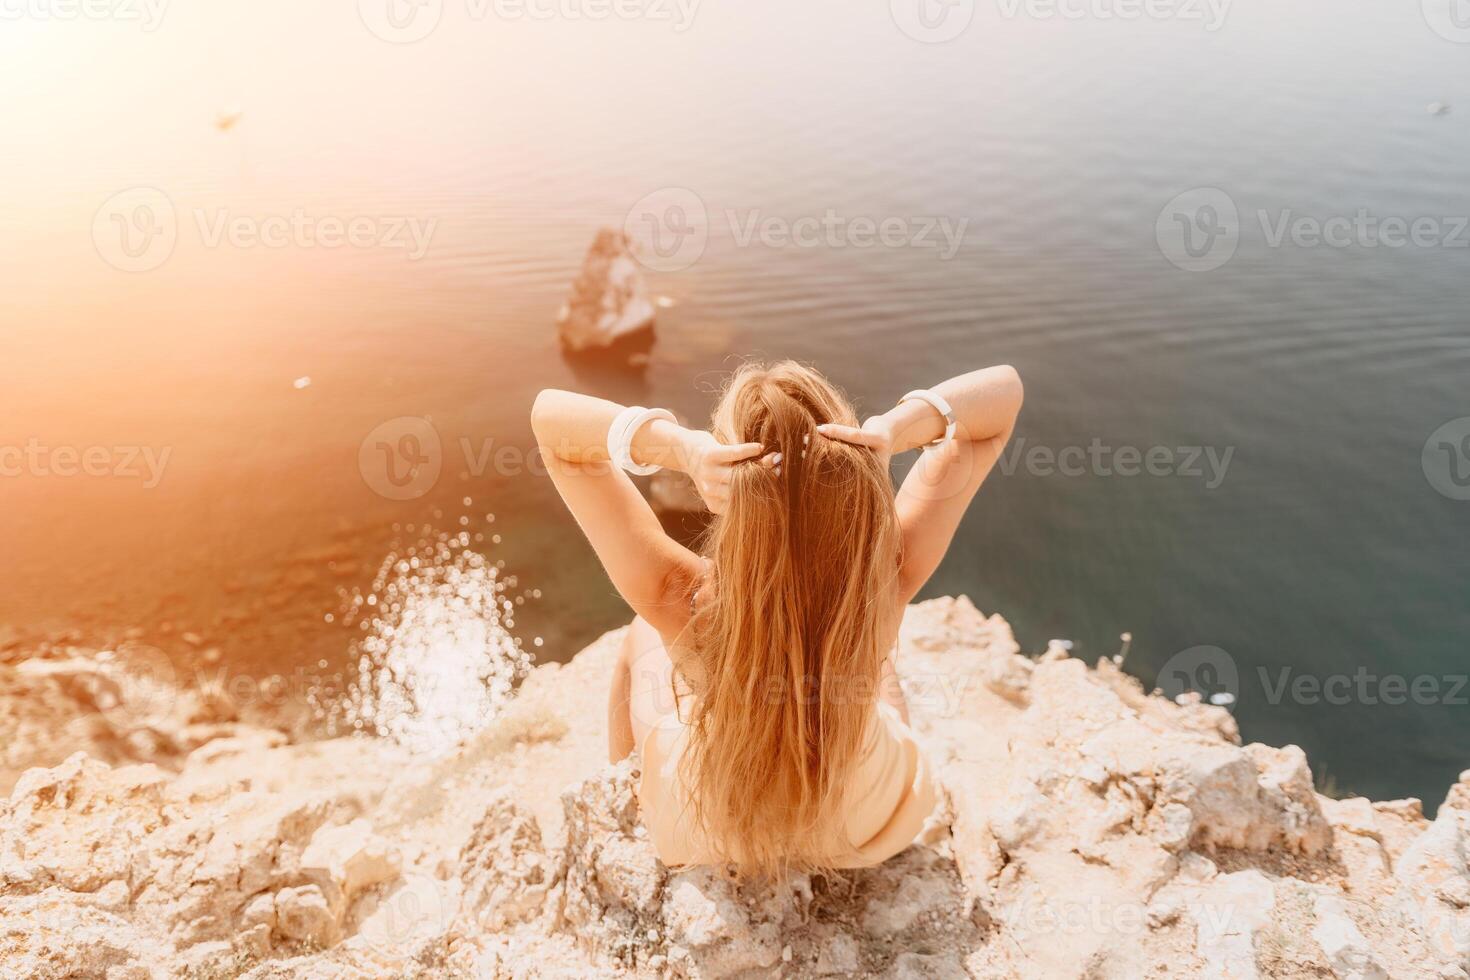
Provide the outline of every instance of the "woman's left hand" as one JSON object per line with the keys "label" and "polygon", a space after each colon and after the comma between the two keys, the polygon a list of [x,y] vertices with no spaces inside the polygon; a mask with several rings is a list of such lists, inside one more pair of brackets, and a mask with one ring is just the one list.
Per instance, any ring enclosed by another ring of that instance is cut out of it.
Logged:
{"label": "woman's left hand", "polygon": [[729,445],[722,444],[709,432],[693,433],[685,471],[693,480],[696,490],[710,512],[717,515],[723,513],[728,503],[734,466],[761,454],[764,450],[760,443]]}

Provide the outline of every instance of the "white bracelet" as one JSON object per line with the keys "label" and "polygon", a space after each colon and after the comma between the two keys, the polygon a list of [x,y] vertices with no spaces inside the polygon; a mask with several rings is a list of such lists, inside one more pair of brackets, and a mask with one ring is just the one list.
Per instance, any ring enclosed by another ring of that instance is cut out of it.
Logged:
{"label": "white bracelet", "polygon": [[948,401],[934,391],[927,389],[921,389],[907,393],[899,399],[899,404],[912,400],[920,400],[925,402],[935,409],[944,418],[946,425],[943,436],[924,446],[926,450],[933,449],[953,440],[957,427],[956,418]]}
{"label": "white bracelet", "polygon": [[676,422],[675,416],[666,409],[629,406],[620,412],[609,427],[607,438],[607,450],[614,465],[623,470],[638,475],[649,475],[663,468],[654,464],[639,465],[632,458],[632,440],[644,424],[656,419]]}

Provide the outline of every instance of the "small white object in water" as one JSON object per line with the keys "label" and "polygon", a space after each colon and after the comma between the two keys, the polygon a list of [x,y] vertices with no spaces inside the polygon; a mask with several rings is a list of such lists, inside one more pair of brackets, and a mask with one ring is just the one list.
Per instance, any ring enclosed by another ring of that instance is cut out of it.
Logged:
{"label": "small white object in water", "polygon": [[656,305],[660,308],[673,308],[676,304],[676,300],[672,297],[665,295],[659,295],[656,300]]}
{"label": "small white object in water", "polygon": [[1235,703],[1236,699],[1235,695],[1230,692],[1222,691],[1210,695],[1209,700],[1212,705],[1227,707]]}
{"label": "small white object in water", "polygon": [[1073,641],[1066,639],[1052,639],[1051,643],[1069,651],[1073,649],[1074,645]]}
{"label": "small white object in water", "polygon": [[304,389],[310,386],[312,382],[311,376],[301,376],[293,381],[293,387],[298,390]]}

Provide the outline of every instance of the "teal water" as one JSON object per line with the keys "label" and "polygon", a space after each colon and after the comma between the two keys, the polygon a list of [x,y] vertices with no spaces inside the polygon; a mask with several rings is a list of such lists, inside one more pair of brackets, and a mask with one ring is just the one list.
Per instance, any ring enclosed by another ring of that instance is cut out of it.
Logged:
{"label": "teal water", "polygon": [[[0,298],[0,444],[145,446],[172,451],[161,481],[23,474],[0,480],[0,619],[30,630],[138,628],[186,662],[191,630],[245,672],[337,671],[354,635],[329,613],[369,583],[381,557],[433,527],[481,534],[474,544],[544,595],[518,612],[517,633],[542,637],[541,658],[562,658],[627,616],[549,486],[515,462],[531,441],[525,412],[539,387],[567,386],[701,416],[722,376],[742,356],[793,357],[817,363],[871,411],[911,388],[986,362],[1017,364],[1028,388],[1015,452],[986,488],[926,595],[962,592],[1009,619],[1028,651],[1062,636],[1087,658],[1113,654],[1130,631],[1128,669],[1146,681],[1228,692],[1247,739],[1299,743],[1342,790],[1436,800],[1470,758],[1470,650],[1470,508],[1453,477],[1470,473],[1470,442],[1431,433],[1470,414],[1470,234],[1455,219],[1470,214],[1470,48],[1437,32],[1416,3],[1379,8],[1246,2],[1229,5],[1216,31],[1194,21],[1038,18],[979,4],[963,34],[937,45],[902,32],[887,5],[700,5],[686,31],[658,21],[494,21],[447,2],[438,28],[413,45],[386,44],[346,5],[306,13],[279,2],[228,12],[172,9],[150,33],[115,24],[21,23],[4,41],[3,76],[28,98],[6,101],[0,251],[10,275]],[[668,297],[646,372],[591,371],[561,358],[552,321],[593,233],[648,197],[689,203],[707,240],[692,265],[647,274],[652,293]],[[209,243],[216,217],[292,212],[436,223],[422,259],[392,248]],[[135,186],[161,189],[177,211],[177,247],[159,267],[131,274],[108,265],[91,229],[109,196]],[[442,474],[422,496],[392,501],[373,491],[359,458],[368,433],[399,416],[429,417],[441,441]],[[829,216],[851,233],[855,217],[965,228],[955,251],[903,244],[776,244],[744,230]],[[1357,217],[1430,221],[1419,245],[1313,244],[1309,227],[1272,245],[1281,222]],[[1187,207],[1179,224],[1169,202],[1198,187],[1222,191],[1236,216]],[[1421,686],[1399,705],[1387,674]],[[243,112],[228,132],[213,123],[225,109]]]}

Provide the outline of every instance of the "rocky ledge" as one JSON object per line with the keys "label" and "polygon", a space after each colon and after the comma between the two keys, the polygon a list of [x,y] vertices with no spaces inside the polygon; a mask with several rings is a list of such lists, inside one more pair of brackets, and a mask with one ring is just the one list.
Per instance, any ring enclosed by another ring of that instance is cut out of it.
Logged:
{"label": "rocky ledge", "polygon": [[[290,745],[280,733],[234,723],[172,740],[168,764],[110,764],[80,750],[52,768],[29,768],[0,807],[0,975],[30,977],[485,977],[570,976],[1217,977],[1464,978],[1470,974],[1470,772],[1462,776],[1431,823],[1417,801],[1332,800],[1317,794],[1301,750],[1240,744],[1233,718],[1221,708],[1154,697],[1106,660],[1091,668],[1055,647],[1035,658],[1022,656],[1007,624],[958,598],[927,601],[907,611],[899,659],[915,722],[942,779],[946,799],[918,843],[882,867],[836,876],[796,876],[777,885],[738,885],[712,869],[673,871],[659,865],[639,824],[632,784],[637,760],[604,766],[603,701],[621,630],[607,634],[567,664],[537,667],[507,711],[471,741],[436,759],[414,756],[384,740],[348,739]],[[41,697],[63,717],[78,688],[67,670],[0,665],[0,700]],[[17,730],[37,739],[41,723],[32,712]]]}

